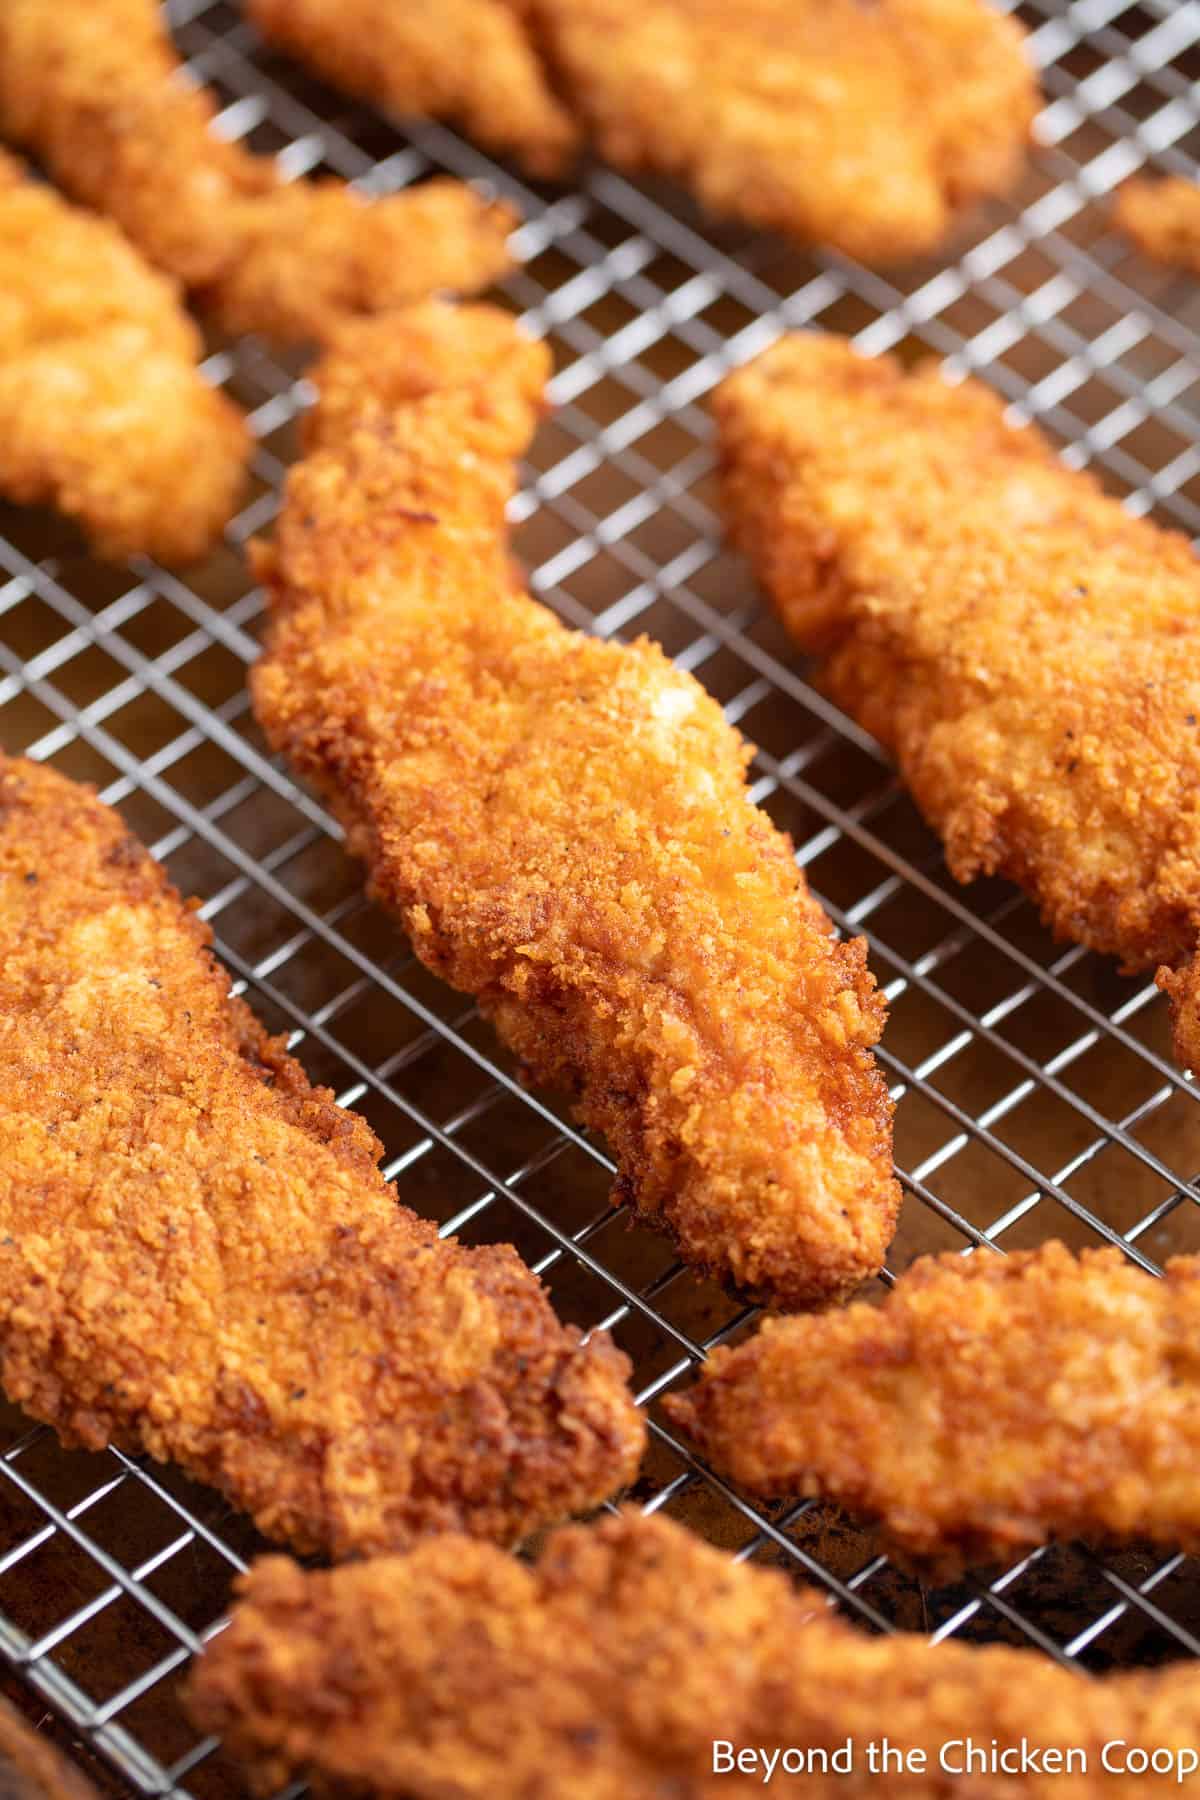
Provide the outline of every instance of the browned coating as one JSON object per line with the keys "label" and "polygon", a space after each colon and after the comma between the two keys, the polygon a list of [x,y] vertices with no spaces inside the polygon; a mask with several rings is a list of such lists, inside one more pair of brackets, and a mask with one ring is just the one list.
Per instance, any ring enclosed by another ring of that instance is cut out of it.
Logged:
{"label": "browned coating", "polygon": [[12,1705],[0,1697],[0,1800],[96,1800],[96,1791],[80,1770],[76,1769],[50,1742],[22,1718]]}
{"label": "browned coating", "polygon": [[741,0],[733,7],[724,0],[531,0],[555,68],[602,154],[621,168],[652,170],[685,181],[711,210],[808,241],[826,242],[873,265],[933,251],[965,205],[1010,188],[1023,165],[1038,95],[1019,27],[977,0]]}
{"label": "browned coating", "polygon": [[382,1149],[362,1120],[342,1111],[259,1026],[208,952],[209,934],[112,810],[49,769],[6,759],[0,762],[0,1375],[7,1395],[70,1444],[147,1451],[218,1487],[269,1535],[337,1556],[403,1546],[428,1530],[461,1529],[507,1541],[600,1500],[634,1475],[644,1426],[624,1384],[628,1365],[603,1333],[587,1344],[555,1320],[540,1285],[508,1246],[467,1250],[403,1208],[375,1165]]}
{"label": "browned coating", "polygon": [[579,148],[579,129],[552,90],[527,27],[522,0],[438,0],[436,5],[397,4],[395,0],[247,0],[246,11],[263,36],[304,61],[337,87],[403,114],[448,119],[496,155],[514,155],[529,172],[543,177],[563,173]]}
{"label": "browned coating", "polygon": [[217,107],[209,92],[183,83],[157,0],[5,0],[0,9],[0,130],[35,152],[57,181],[77,198],[111,214],[150,261],[187,284],[229,332],[258,331],[280,340],[322,340],[345,317],[373,313],[441,289],[472,291],[486,286],[512,265],[506,239],[516,219],[510,207],[485,201],[460,182],[439,179],[403,195],[370,199],[336,180],[285,182],[274,161],[222,140],[211,127]]}
{"label": "browned coating", "polygon": [[1163,968],[1157,972],[1157,985],[1168,995],[1171,1005],[1174,1048],[1177,1059],[1187,1069],[1200,1073],[1200,958],[1195,957],[1178,970]]}
{"label": "browned coating", "polygon": [[114,226],[65,204],[51,189],[29,179],[20,163],[0,152],[0,493],[18,504],[52,504],[79,524],[100,554],[118,560],[140,551],[172,564],[188,562],[206,552],[234,510],[250,449],[250,436],[237,409],[198,374],[202,343],[173,282],[150,268]]}
{"label": "browned coating", "polygon": [[740,0],[463,0],[424,9],[381,0],[249,0],[251,13],[264,33],[346,90],[404,111],[450,117],[487,147],[543,174],[559,172],[584,138],[619,167],[659,172],[685,182],[712,211],[783,232],[803,242],[826,242],[874,264],[932,251],[971,202],[1010,189],[1024,162],[1038,94],[1018,25],[976,0]]}
{"label": "browned coating", "polygon": [[[1147,1793],[1195,1793],[1196,1780],[1104,1773],[1100,1753],[1109,1741],[1194,1751],[1200,1729],[1200,1672],[1194,1663],[1091,1682],[1032,1651],[940,1644],[912,1635],[868,1637],[826,1612],[820,1595],[794,1589],[781,1573],[734,1562],[666,1520],[626,1515],[554,1533],[533,1569],[485,1545],[440,1539],[402,1557],[307,1574],[283,1557],[260,1561],[245,1579],[231,1625],[211,1643],[191,1677],[190,1706],[201,1730],[220,1732],[264,1795],[299,1775],[320,1795],[353,1794],[399,1800],[743,1800],[764,1794],[764,1771],[713,1773],[713,1739],[743,1747],[854,1748],[853,1773],[776,1773],[766,1790],[824,1800],[1134,1800]],[[1083,1750],[1088,1772],[959,1777],[938,1768],[940,1747],[969,1736],[977,1743]],[[925,1771],[870,1773],[866,1746],[886,1736],[895,1747],[927,1752]]]}
{"label": "browned coating", "polygon": [[866,362],[841,340],[815,334],[787,338],[725,382],[716,397],[727,523],[801,646],[827,654],[822,680],[835,699],[891,750],[923,813],[944,838],[949,866],[959,880],[1000,872],[1025,887],[1056,934],[1119,957],[1130,971],[1191,956],[1200,935],[1200,564],[1185,537],[1131,516],[1086,473],[1066,469],[1037,429],[1007,424],[1000,400],[974,380],[951,387],[931,364],[906,375],[889,357]]}
{"label": "browned coating", "polygon": [[913,1264],[878,1307],[863,1302],[819,1318],[767,1321],[757,1335],[734,1348],[713,1351],[698,1385],[663,1406],[719,1469],[756,1494],[821,1494],[878,1523],[889,1547],[944,1574],[968,1562],[1006,1560],[1048,1539],[1144,1540],[1192,1551],[1200,1547],[1200,1257],[1175,1258],[1159,1281],[1110,1248],[1072,1254],[1054,1242],[1030,1253],[927,1257]]}
{"label": "browned coating", "polygon": [[1160,263],[1200,273],[1200,186],[1179,176],[1159,180],[1135,179],[1125,184],[1117,193],[1114,208],[1115,221],[1145,255]]}
{"label": "browned coating", "polygon": [[879,1266],[893,1230],[899,1196],[890,1172],[890,1101],[870,1053],[884,1015],[859,942],[839,946],[796,869],[790,843],[746,798],[748,749],[701,687],[650,643],[606,644],[567,629],[513,583],[504,518],[517,456],[532,436],[549,359],[496,310],[430,306],[349,332],[316,372],[315,450],[290,476],[276,544],[258,560],[272,614],[265,655],[251,677],[256,712],[270,740],[328,797],[369,869],[374,896],[397,913],[425,964],[470,994],[538,1080],[573,1093],[580,1118],[606,1133],[620,1162],[619,1193],[675,1238],[684,1257],[745,1291],[789,1307],[846,1293]]}

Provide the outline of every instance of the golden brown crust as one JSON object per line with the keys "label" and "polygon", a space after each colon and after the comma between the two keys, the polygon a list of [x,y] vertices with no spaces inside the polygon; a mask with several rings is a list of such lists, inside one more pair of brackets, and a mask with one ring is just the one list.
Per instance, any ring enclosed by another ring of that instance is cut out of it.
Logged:
{"label": "golden brown crust", "polygon": [[0,1697],[0,1800],[97,1800],[96,1791],[81,1772],[59,1752],[49,1740],[32,1727],[8,1701]]}
{"label": "golden brown crust", "polygon": [[1200,1076],[1200,957],[1194,957],[1179,969],[1159,968],[1156,978],[1157,986],[1169,996],[1171,1008],[1174,1053],[1181,1066]]}
{"label": "golden brown crust", "polygon": [[1200,1442],[1200,1258],[1175,1258],[1158,1281],[1109,1247],[1075,1256],[1051,1242],[1033,1253],[928,1257],[913,1264],[878,1307],[863,1302],[821,1318],[768,1321],[757,1335],[734,1348],[714,1350],[697,1386],[663,1404],[718,1468],[756,1494],[817,1494],[879,1523],[885,1542],[906,1558],[946,1574],[966,1563],[1006,1560],[1050,1538],[1151,1541],[1174,1548],[1200,1549],[1200,1489],[1194,1477]]}
{"label": "golden brown crust", "polygon": [[334,180],[285,182],[274,163],[218,138],[212,127],[216,106],[208,91],[183,85],[157,0],[6,0],[0,11],[0,129],[38,154],[58,182],[76,197],[111,214],[150,260],[188,285],[229,332],[257,330],[284,341],[322,340],[346,317],[377,312],[441,289],[472,291],[487,285],[512,266],[506,240],[516,218],[508,206],[486,202],[462,183],[439,179],[409,193],[372,200]]}
{"label": "golden brown crust", "polygon": [[836,700],[892,751],[920,807],[945,841],[949,867],[959,880],[999,872],[1025,887],[1056,934],[1118,956],[1130,970],[1180,960],[1195,948],[1200,927],[1200,566],[1186,538],[1129,515],[1089,474],[1065,469],[1038,430],[1008,425],[998,398],[975,381],[949,386],[931,364],[906,375],[892,358],[865,361],[840,340],[814,334],[784,340],[723,384],[716,397],[728,525],[799,643],[829,653],[822,679]]}
{"label": "golden brown crust", "polygon": [[977,0],[771,0],[731,7],[715,0],[458,0],[432,9],[399,7],[382,0],[250,0],[259,28],[346,90],[405,111],[451,118],[490,149],[513,153],[537,174],[559,173],[585,131],[618,167],[663,173],[685,181],[714,212],[836,246],[869,262],[888,262],[932,250],[970,202],[1008,190],[1022,167],[1038,96],[1019,27]]}
{"label": "golden brown crust", "polygon": [[147,1451],[220,1488],[268,1534],[337,1556],[403,1546],[423,1532],[452,1528],[508,1540],[600,1500],[633,1476],[644,1429],[624,1382],[628,1364],[602,1333],[587,1345],[554,1318],[540,1285],[508,1246],[465,1249],[402,1207],[376,1167],[380,1146],[362,1120],[341,1110],[259,1026],[208,952],[209,934],[112,810],[49,769],[5,759],[0,767],[0,1359],[6,1394],[70,1443]]}
{"label": "golden brown crust", "polygon": [[521,0],[439,0],[436,6],[397,5],[394,0],[248,0],[247,12],[262,35],[302,61],[338,88],[403,114],[448,119],[496,155],[513,154],[533,175],[553,176],[567,169],[579,147],[579,130],[552,91],[524,21]]}
{"label": "golden brown crust", "polygon": [[1117,227],[1130,237],[1143,254],[1163,264],[1200,273],[1200,186],[1179,176],[1159,180],[1134,179],[1118,190],[1114,205],[1114,219]]}
{"label": "golden brown crust", "polygon": [[[854,1748],[854,1773],[775,1773],[772,1784],[811,1800],[946,1799],[1131,1800],[1150,1792],[1179,1792],[1169,1778],[1104,1773],[1100,1751],[1110,1741],[1194,1751],[1200,1680],[1195,1664],[1088,1681],[1032,1651],[941,1644],[910,1635],[869,1638],[826,1612],[819,1594],[795,1590],[781,1573],[734,1562],[666,1520],[625,1514],[593,1526],[554,1533],[532,1569],[484,1545],[437,1540],[411,1554],[327,1572],[305,1572],[281,1557],[260,1561],[245,1579],[231,1625],[213,1641],[191,1676],[190,1707],[201,1729],[220,1732],[263,1794],[300,1775],[315,1791],[406,1800],[741,1800],[764,1793],[764,1771],[713,1773],[713,1739],[747,1747]],[[940,1746],[969,1736],[979,1745],[1074,1747],[1087,1755],[1087,1774],[1054,1772],[957,1779],[938,1768]],[[906,1774],[869,1772],[866,1746],[886,1736],[895,1747],[926,1750],[929,1767]]]}
{"label": "golden brown crust", "polygon": [[114,226],[65,204],[53,190],[29,179],[20,163],[0,153],[0,491],[18,504],[52,504],[79,523],[101,555],[118,560],[140,551],[172,564],[193,561],[209,548],[234,510],[249,454],[250,437],[240,413],[197,372],[203,345],[173,282],[147,266]]}
{"label": "golden brown crust", "polygon": [[869,263],[891,262],[935,249],[963,206],[1009,189],[1023,165],[1038,95],[1019,26],[973,0],[740,0],[531,0],[555,70],[603,155],[619,167],[652,170],[685,181],[711,210],[784,232],[804,242],[827,242]]}
{"label": "golden brown crust", "polygon": [[315,451],[291,475],[275,547],[259,559],[274,619],[252,683],[256,712],[270,740],[328,797],[369,869],[374,895],[399,916],[426,965],[470,994],[538,1080],[572,1093],[581,1119],[606,1133],[620,1162],[620,1193],[675,1238],[684,1257],[748,1292],[789,1307],[847,1292],[879,1266],[894,1226],[899,1195],[890,1174],[890,1101],[870,1053],[884,1014],[859,943],[839,946],[796,869],[790,843],[746,798],[747,747],[698,684],[648,643],[602,643],[567,629],[513,584],[504,518],[517,456],[532,435],[548,359],[495,310],[428,306],[346,335],[316,373]]}

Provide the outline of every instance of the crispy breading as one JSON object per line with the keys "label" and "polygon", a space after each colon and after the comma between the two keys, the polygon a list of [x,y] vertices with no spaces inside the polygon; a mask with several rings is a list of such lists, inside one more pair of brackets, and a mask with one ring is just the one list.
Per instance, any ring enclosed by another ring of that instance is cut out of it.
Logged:
{"label": "crispy breading", "polygon": [[658,172],[686,182],[709,209],[810,242],[826,242],[873,265],[932,251],[969,203],[1008,190],[1022,169],[1038,94],[1016,21],[999,16],[978,0],[740,0],[534,0],[531,9],[559,78],[603,155],[619,167]]}
{"label": "crispy breading", "polygon": [[959,881],[997,872],[1024,886],[1055,934],[1120,957],[1128,971],[1184,959],[1200,939],[1200,564],[1186,538],[1128,513],[1089,473],[1066,469],[1038,430],[1007,423],[1000,399],[972,379],[951,386],[930,363],[906,375],[892,359],[864,360],[841,339],[808,334],[787,338],[723,384],[716,396],[727,523],[799,644],[827,656],[818,678],[840,705],[891,750],[922,812],[945,841],[948,866]]}
{"label": "crispy breading", "polygon": [[618,1195],[673,1236],[684,1258],[746,1292],[787,1307],[846,1293],[879,1267],[894,1227],[899,1195],[890,1173],[890,1097],[870,1054],[884,1015],[860,942],[840,946],[795,865],[790,842],[747,798],[748,748],[700,686],[648,642],[604,643],[568,629],[514,584],[504,518],[518,455],[532,437],[549,358],[498,311],[432,305],[349,331],[316,372],[315,450],[290,475],[276,542],[256,562],[272,615],[264,656],[251,674],[255,711],[269,739],[328,800],[368,868],[374,897],[397,914],[424,963],[470,994],[535,1079],[571,1094],[581,1120],[606,1133],[619,1161]]}
{"label": "crispy breading", "polygon": [[1163,967],[1157,972],[1156,983],[1169,997],[1171,1008],[1174,1053],[1181,1066],[1200,1076],[1200,956],[1193,958],[1176,971]]}
{"label": "crispy breading", "polygon": [[532,174],[551,177],[566,170],[579,146],[579,130],[555,95],[524,22],[527,8],[517,0],[444,0],[433,6],[396,5],[395,0],[247,0],[247,11],[260,33],[345,91],[403,114],[448,119],[494,154],[513,155]]}
{"label": "crispy breading", "polygon": [[249,0],[250,12],[265,34],[349,92],[407,111],[451,118],[486,146],[543,174],[559,172],[584,134],[617,166],[678,177],[712,210],[799,238],[830,243],[870,263],[889,262],[932,250],[970,202],[1009,190],[1023,164],[1038,96],[1019,26],[974,0],[758,0],[732,8],[718,0],[465,0],[426,10],[369,0]]}
{"label": "crispy breading", "polygon": [[587,1343],[554,1318],[541,1286],[509,1246],[466,1249],[402,1207],[376,1166],[382,1148],[362,1120],[341,1110],[261,1028],[208,952],[210,934],[112,810],[53,771],[5,758],[0,764],[0,1342],[0,1379],[8,1396],[68,1443],[148,1452],[219,1488],[269,1535],[337,1556],[403,1546],[424,1532],[455,1528],[507,1541],[602,1499],[634,1475],[644,1428],[625,1383],[628,1364],[603,1333]]}
{"label": "crispy breading", "polygon": [[1114,221],[1134,242],[1144,255],[1160,263],[1200,273],[1200,186],[1180,176],[1157,180],[1137,179],[1128,182],[1117,191],[1114,207]]}
{"label": "crispy breading", "polygon": [[[1194,1753],[1200,1705],[1200,1670],[1192,1663],[1091,1681],[1030,1650],[931,1643],[915,1634],[870,1637],[827,1612],[821,1594],[794,1588],[782,1573],[733,1561],[666,1519],[626,1513],[597,1525],[554,1532],[533,1569],[486,1545],[439,1539],[410,1553],[323,1573],[275,1557],[259,1561],[244,1579],[230,1626],[212,1641],[190,1676],[188,1703],[201,1730],[220,1732],[263,1795],[299,1775],[320,1795],[347,1793],[397,1800],[717,1800],[763,1794],[764,1768],[714,1770],[714,1739],[744,1749],[840,1750],[852,1739],[852,1773],[775,1767],[772,1783],[815,1800],[945,1800],[952,1794],[1049,1800],[1121,1800],[1180,1789],[1170,1776],[1111,1774],[1101,1768],[1103,1745],[1115,1742]],[[961,1764],[965,1737],[986,1749],[1031,1745],[1083,1752],[1088,1767],[957,1778],[939,1766],[944,1744]],[[867,1747],[885,1738],[903,1752],[926,1751],[926,1768],[870,1770]]]}
{"label": "crispy breading", "polygon": [[79,524],[100,554],[117,560],[141,551],[173,564],[193,560],[207,550],[235,508],[250,450],[249,432],[235,406],[205,382],[196,367],[203,348],[174,283],[147,266],[114,226],[67,205],[53,190],[28,178],[20,163],[0,153],[0,494],[20,504],[52,504]]}
{"label": "crispy breading", "polygon": [[766,1321],[755,1337],[712,1353],[695,1388],[664,1400],[664,1409],[718,1467],[754,1494],[820,1494],[879,1524],[884,1541],[908,1560],[947,1574],[970,1562],[1007,1560],[1048,1539],[1080,1537],[1101,1542],[1141,1540],[1200,1550],[1200,1490],[1194,1472],[1200,1445],[1200,1257],[1174,1258],[1159,1281],[1109,1247],[1074,1255],[1053,1241],[1030,1253],[936,1256],[915,1261],[878,1306],[863,1302],[824,1317]]}
{"label": "crispy breading", "polygon": [[344,318],[381,311],[440,289],[472,291],[486,286],[512,265],[506,239],[516,219],[511,207],[486,201],[462,183],[439,179],[407,193],[372,199],[336,180],[286,182],[274,161],[222,140],[212,126],[217,107],[209,91],[185,85],[157,0],[5,0],[0,10],[0,130],[35,152],[57,181],[75,197],[111,214],[150,260],[188,285],[228,332],[259,331],[282,341],[322,340]]}
{"label": "crispy breading", "polygon": [[36,1729],[6,1700],[0,1697],[0,1791],[6,1800],[97,1800],[97,1793],[80,1770],[58,1751],[48,1737]]}

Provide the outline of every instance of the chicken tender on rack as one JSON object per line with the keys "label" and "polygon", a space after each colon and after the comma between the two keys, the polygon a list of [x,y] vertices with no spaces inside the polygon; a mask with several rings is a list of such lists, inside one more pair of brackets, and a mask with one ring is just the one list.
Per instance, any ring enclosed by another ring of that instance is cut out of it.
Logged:
{"label": "chicken tender on rack", "polygon": [[[1090,1681],[1032,1650],[931,1643],[915,1634],[869,1637],[831,1614],[818,1592],[795,1589],[781,1572],[734,1561],[664,1518],[626,1514],[553,1533],[533,1568],[485,1545],[443,1538],[371,1563],[309,1573],[280,1556],[261,1560],[244,1579],[230,1626],[212,1641],[190,1676],[189,1707],[201,1730],[220,1733],[263,1795],[298,1777],[320,1795],[351,1793],[387,1800],[716,1800],[764,1793],[762,1756],[738,1769],[720,1758],[756,1749],[773,1755],[773,1781],[812,1800],[945,1800],[954,1793],[1026,1800],[1139,1800],[1149,1792],[1179,1793],[1178,1776],[1108,1773],[1101,1764],[1106,1743],[1173,1750],[1178,1770],[1194,1773],[1200,1675],[1194,1662]],[[985,1748],[1030,1745],[1061,1752],[1056,1765],[1044,1757],[1023,1774],[964,1775],[966,1738]],[[905,1772],[870,1764],[869,1747],[884,1738],[905,1753]],[[850,1772],[827,1764],[852,1739]]]}
{"label": "chicken tender on rack", "polygon": [[1159,180],[1137,179],[1129,181],[1117,193],[1114,211],[1115,222],[1133,241],[1144,255],[1159,263],[1200,273],[1200,186],[1184,178],[1172,177]]}
{"label": "chicken tender on rack", "polygon": [[151,262],[183,281],[228,332],[258,331],[280,341],[322,341],[346,317],[374,313],[442,289],[472,291],[487,286],[512,265],[507,239],[516,217],[509,207],[486,201],[461,182],[438,179],[404,194],[371,198],[335,180],[286,182],[275,162],[222,139],[214,129],[215,103],[208,91],[185,84],[157,0],[5,0],[0,9],[0,130],[35,153],[59,183],[78,199],[111,214]]}
{"label": "chicken tender on rack", "polygon": [[884,1015],[860,942],[839,945],[795,865],[790,842],[747,798],[748,748],[700,686],[648,642],[604,643],[568,629],[517,586],[510,563],[504,510],[538,414],[549,357],[496,310],[432,305],[348,330],[313,375],[319,392],[309,456],[290,475],[276,542],[257,557],[271,613],[265,654],[251,675],[255,709],[269,739],[328,800],[369,871],[373,895],[398,916],[425,964],[471,995],[535,1079],[572,1095],[579,1118],[607,1135],[619,1163],[618,1195],[673,1236],[683,1257],[747,1294],[787,1307],[843,1296],[880,1266],[895,1223],[899,1193],[890,1173],[890,1096],[870,1053]]}
{"label": "chicken tender on rack", "polygon": [[1038,430],[1007,423],[1000,399],[972,379],[953,386],[928,363],[908,374],[889,357],[866,361],[840,339],[812,334],[786,338],[724,383],[716,396],[727,524],[801,647],[825,655],[818,677],[837,702],[891,751],[922,812],[944,840],[949,867],[959,881],[999,872],[1025,888],[1056,935],[1118,957],[1129,971],[1184,961],[1200,942],[1200,562],[1185,537],[1132,516],[1087,473],[1066,469]]}
{"label": "chicken tender on rack", "polygon": [[810,242],[828,243],[871,265],[932,252],[970,202],[1009,190],[1024,164],[1038,93],[1018,24],[974,0],[745,0],[733,7],[724,0],[530,0],[529,11],[561,84],[602,154],[618,167],[670,176],[687,183],[709,209]]}
{"label": "chicken tender on rack", "polygon": [[395,0],[247,0],[247,12],[264,38],[292,54],[340,89],[403,114],[447,119],[497,156],[513,155],[532,175],[551,176],[564,172],[579,148],[579,130],[554,92],[527,26],[529,8],[519,0],[440,0],[436,6],[397,5]]}
{"label": "chicken tender on rack", "polygon": [[717,1468],[758,1495],[820,1494],[877,1523],[889,1548],[938,1573],[955,1573],[964,1563],[1008,1560],[1051,1538],[1154,1542],[1171,1548],[1200,1549],[1200,1490],[1194,1472],[1200,1448],[1200,1256],[1172,1260],[1162,1281],[1136,1268],[1113,1247],[1072,1254],[1054,1241],[1033,1252],[938,1256],[915,1261],[878,1307],[864,1302],[821,1318],[768,1320],[750,1340],[712,1353],[697,1386],[663,1404]]}
{"label": "chicken tender on rack", "polygon": [[71,1445],[145,1452],[217,1487],[267,1534],[334,1557],[402,1547],[425,1532],[454,1528],[508,1542],[608,1496],[635,1473],[644,1427],[625,1382],[628,1364],[603,1333],[587,1342],[555,1319],[540,1284],[508,1246],[465,1249],[402,1207],[376,1167],[381,1147],[363,1121],[341,1110],[263,1030],[209,953],[210,934],[118,818],[88,791],[35,764],[0,760],[0,1377],[7,1396]]}
{"label": "chicken tender on rack", "polygon": [[18,504],[51,504],[78,523],[101,555],[118,560],[139,552],[176,565],[197,559],[209,548],[236,507],[250,451],[250,436],[238,410],[204,381],[197,368],[203,346],[172,282],[147,266],[114,226],[67,205],[53,190],[28,178],[20,163],[0,153],[0,494]]}

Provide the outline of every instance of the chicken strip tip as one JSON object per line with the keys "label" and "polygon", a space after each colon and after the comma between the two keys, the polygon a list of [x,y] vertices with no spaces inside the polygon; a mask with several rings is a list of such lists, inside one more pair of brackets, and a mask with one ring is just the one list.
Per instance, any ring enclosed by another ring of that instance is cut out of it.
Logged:
{"label": "chicken strip tip", "polygon": [[17,504],[51,504],[78,524],[98,554],[115,561],[140,552],[174,565],[194,561],[211,547],[235,508],[250,452],[250,436],[242,416],[226,397],[206,384],[197,367],[204,348],[174,283],[148,266],[114,226],[68,205],[50,188],[31,179],[20,163],[0,152],[0,493]]}
{"label": "chicken strip tip", "polygon": [[513,155],[533,176],[550,177],[566,172],[580,147],[580,130],[556,95],[536,49],[527,8],[510,0],[442,0],[434,7],[396,5],[393,0],[247,0],[247,12],[263,37],[303,61],[337,88],[402,114],[447,119],[496,155]]}
{"label": "chicken strip tip", "polygon": [[1101,1543],[1144,1541],[1189,1551],[1200,1549],[1200,1492],[1192,1474],[1200,1445],[1200,1257],[1174,1258],[1161,1281],[1135,1267],[1115,1247],[1072,1253],[1054,1241],[1033,1252],[939,1256],[915,1261],[878,1306],[862,1302],[825,1317],[768,1322],[744,1343],[712,1352],[696,1387],[665,1399],[663,1408],[718,1468],[756,1495],[821,1495],[878,1524],[888,1548],[938,1575],[954,1574],[965,1564],[1008,1560],[1051,1538],[1082,1538]]}
{"label": "chicken strip tip", "polygon": [[1178,176],[1156,179],[1138,178],[1127,182],[1118,190],[1114,205],[1114,221],[1144,255],[1159,263],[1200,274],[1200,185]]}

